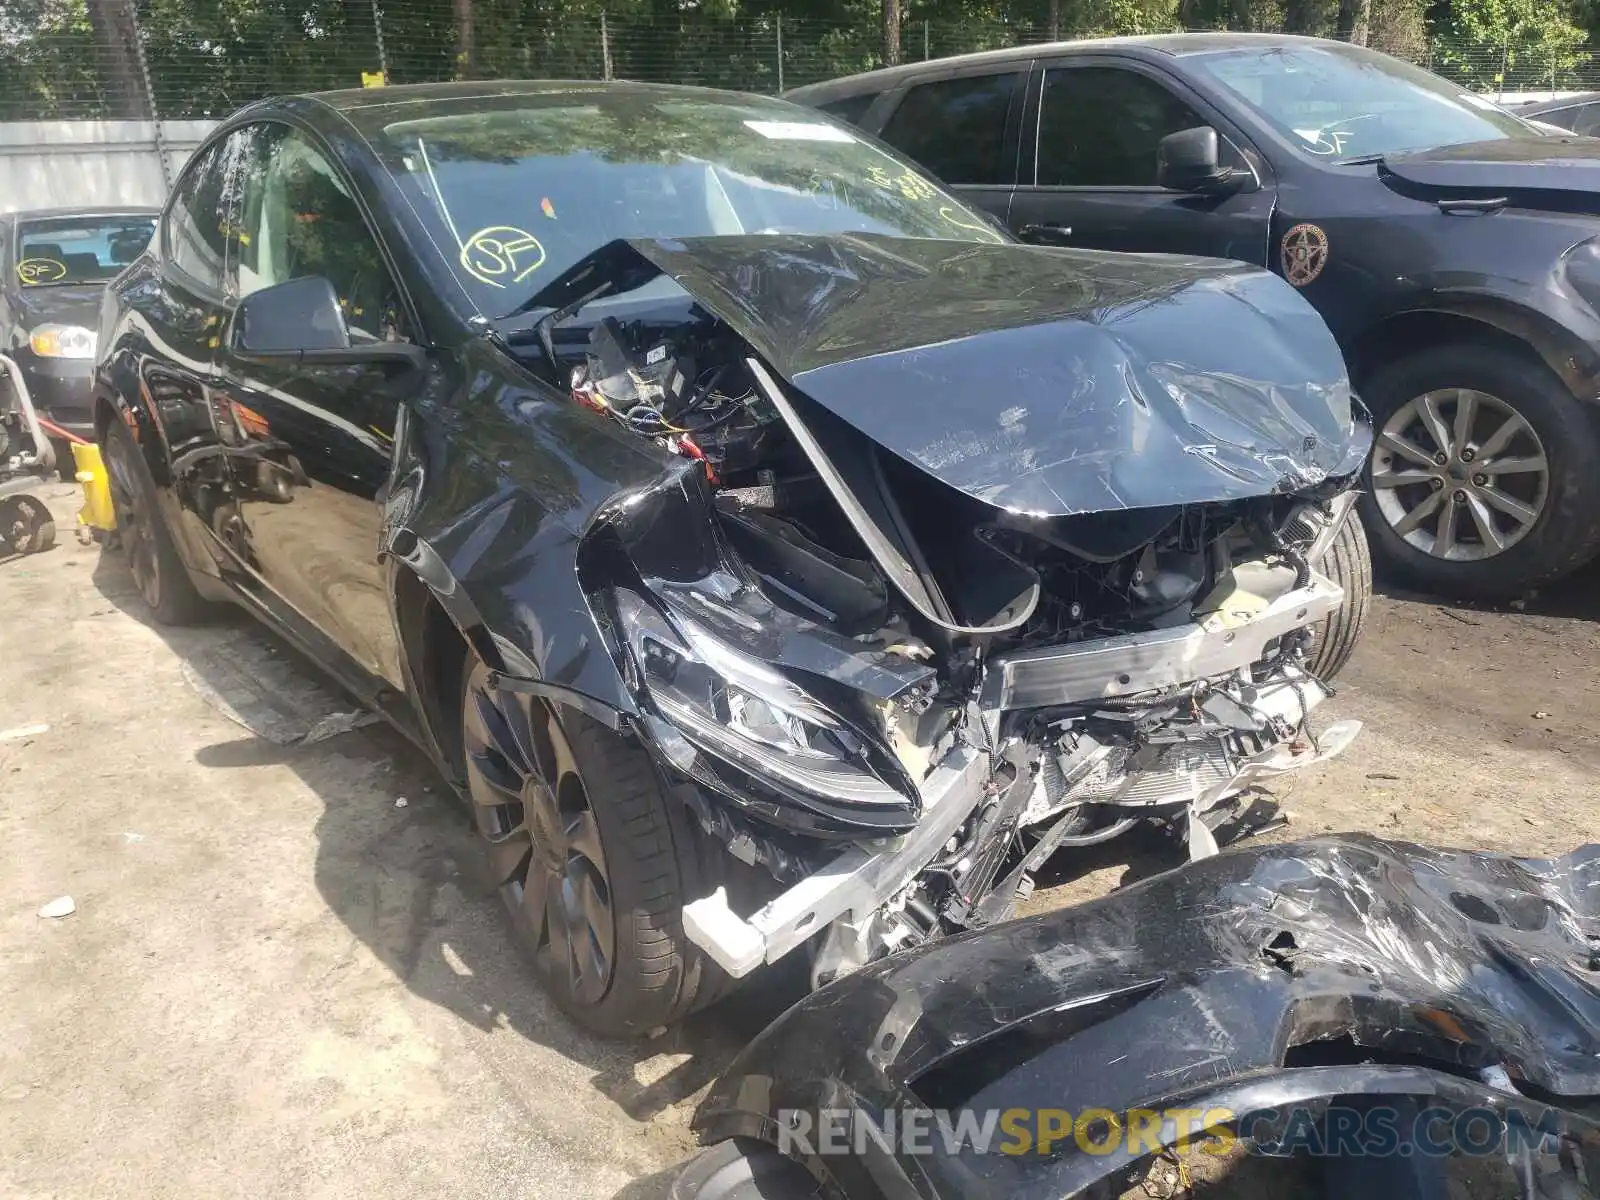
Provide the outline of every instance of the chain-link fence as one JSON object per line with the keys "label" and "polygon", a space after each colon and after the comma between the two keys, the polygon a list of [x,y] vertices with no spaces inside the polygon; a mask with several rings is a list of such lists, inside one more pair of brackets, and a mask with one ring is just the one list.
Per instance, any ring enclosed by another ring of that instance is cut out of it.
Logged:
{"label": "chain-link fence", "polygon": [[[530,0],[319,0],[200,5],[191,0],[3,0],[0,4],[0,121],[99,118],[214,118],[265,95],[358,86],[384,78],[393,84],[471,78],[639,79],[769,92],[884,65],[884,28],[876,19],[838,22],[767,15],[724,18],[689,7],[670,18],[561,14]],[[1410,54],[1424,65],[1481,92],[1568,91],[1600,88],[1600,56],[1583,47],[1556,49],[1519,45],[1456,44],[1432,38]],[[902,62],[1036,42],[1104,29],[1049,28],[1045,23],[974,20],[907,20],[898,32]]]}

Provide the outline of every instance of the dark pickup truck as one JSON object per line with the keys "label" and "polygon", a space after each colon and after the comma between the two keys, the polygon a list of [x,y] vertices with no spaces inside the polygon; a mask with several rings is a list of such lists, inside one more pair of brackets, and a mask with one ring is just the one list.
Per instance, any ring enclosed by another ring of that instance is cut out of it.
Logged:
{"label": "dark pickup truck", "polygon": [[[1220,256],[1268,266],[1304,292],[1332,329],[1376,426],[1362,506],[1374,552],[1397,577],[1424,589],[1465,598],[1517,595],[1568,573],[1600,552],[1600,427],[1600,139],[1551,135],[1434,74],[1370,50],[1318,39],[1221,33],[1111,39],[1010,49],[893,68],[794,90],[788,97],[848,121],[905,152],[1025,240],[1090,248]],[[1250,375],[1249,346],[1239,346],[1238,371]]]}

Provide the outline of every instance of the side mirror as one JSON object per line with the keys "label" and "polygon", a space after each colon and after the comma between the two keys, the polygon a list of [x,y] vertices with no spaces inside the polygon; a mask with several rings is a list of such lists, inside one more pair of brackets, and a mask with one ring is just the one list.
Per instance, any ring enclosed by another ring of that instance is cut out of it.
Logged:
{"label": "side mirror", "polygon": [[1156,180],[1159,186],[1175,190],[1208,195],[1225,195],[1238,190],[1244,183],[1246,176],[1232,168],[1220,165],[1219,137],[1215,129],[1206,125],[1171,133],[1159,142]]}
{"label": "side mirror", "polygon": [[233,316],[230,346],[236,357],[249,362],[286,365],[316,364],[337,365],[401,362],[421,370],[428,362],[423,350],[409,343],[371,342],[352,345],[346,320],[333,285],[326,277],[314,276],[290,280],[252,293],[241,301]]}

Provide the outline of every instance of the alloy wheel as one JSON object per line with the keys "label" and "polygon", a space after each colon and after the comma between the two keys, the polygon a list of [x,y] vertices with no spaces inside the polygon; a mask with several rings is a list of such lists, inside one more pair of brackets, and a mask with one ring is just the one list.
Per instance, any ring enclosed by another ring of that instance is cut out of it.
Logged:
{"label": "alloy wheel", "polygon": [[1428,392],[1401,406],[1382,427],[1374,448],[1371,472],[1373,499],[1390,528],[1414,548],[1436,559],[1470,561],[1496,557],[1521,541],[1536,525],[1548,497],[1550,468],[1545,449],[1530,423],[1508,404],[1491,394],[1471,389],[1446,388]]}
{"label": "alloy wheel", "polygon": [[550,982],[582,1005],[597,1004],[605,995],[614,971],[616,921],[598,822],[569,741],[550,707],[538,699],[487,688],[488,668],[476,662],[466,690],[463,726],[467,779],[477,827],[496,883],[520,928],[536,951],[536,960]]}
{"label": "alloy wheel", "polygon": [[160,564],[152,515],[143,504],[143,492],[134,473],[136,469],[120,442],[113,436],[107,447],[106,459],[107,475],[119,537],[127,555],[136,586],[148,606],[153,609],[159,608],[161,600]]}

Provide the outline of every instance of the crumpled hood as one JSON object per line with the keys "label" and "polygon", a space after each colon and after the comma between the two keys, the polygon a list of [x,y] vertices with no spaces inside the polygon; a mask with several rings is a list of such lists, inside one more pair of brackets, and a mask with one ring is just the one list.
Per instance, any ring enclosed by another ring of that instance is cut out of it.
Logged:
{"label": "crumpled hood", "polygon": [[1502,196],[1519,205],[1539,207],[1539,193],[1560,197],[1559,206],[1570,209],[1575,201],[1587,196],[1600,208],[1600,139],[1574,136],[1529,136],[1454,145],[1384,157],[1379,167],[1379,177],[1401,193],[1445,197]]}
{"label": "crumpled hood", "polygon": [[846,234],[745,236],[615,242],[556,281],[541,300],[552,305],[608,276],[631,288],[662,272],[745,339],[793,387],[877,443],[951,486],[999,508],[1045,516],[1226,500],[1302,488],[1357,469],[1368,448],[1368,432],[1353,419],[1350,388],[1340,352],[1316,312],[1282,280],[1255,268],[1220,260]]}

